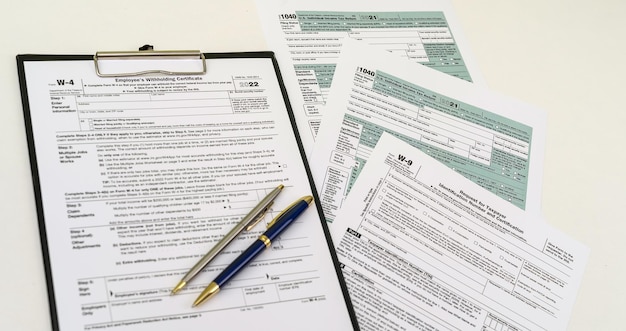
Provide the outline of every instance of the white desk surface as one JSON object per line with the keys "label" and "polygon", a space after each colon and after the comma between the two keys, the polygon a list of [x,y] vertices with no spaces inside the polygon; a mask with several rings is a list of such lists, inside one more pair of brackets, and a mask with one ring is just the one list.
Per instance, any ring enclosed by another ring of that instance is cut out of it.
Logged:
{"label": "white desk surface", "polygon": [[[626,4],[623,0],[563,1],[529,0],[525,1],[453,0],[456,12],[485,79],[491,89],[545,109],[548,115],[547,148],[545,160],[542,204],[543,214],[548,222],[592,248],[590,258],[568,330],[625,330],[623,316],[626,306],[626,267],[623,256],[626,252],[626,219],[625,215],[626,185],[626,107],[622,99],[626,94]],[[0,275],[0,330],[51,330],[43,266],[15,56],[24,53],[57,54],[91,54],[101,50],[133,50],[145,43],[153,44],[158,49],[198,49],[208,52],[267,50],[252,0],[133,0],[86,1],[82,0],[27,0],[4,3],[0,12],[0,101],[0,136],[2,160],[0,164],[0,260],[2,264]]]}

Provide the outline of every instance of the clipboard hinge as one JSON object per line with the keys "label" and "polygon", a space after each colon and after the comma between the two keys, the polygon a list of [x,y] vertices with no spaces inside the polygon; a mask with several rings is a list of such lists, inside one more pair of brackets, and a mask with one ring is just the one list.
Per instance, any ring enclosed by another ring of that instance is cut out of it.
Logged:
{"label": "clipboard hinge", "polygon": [[[96,74],[100,77],[117,77],[136,76],[152,74],[179,75],[199,75],[206,74],[207,69],[205,56],[200,50],[158,50],[146,49],[137,51],[106,51],[96,52],[93,58],[95,67]],[[133,72],[105,73],[101,71],[100,65],[103,60],[110,59],[158,59],[160,58],[197,59],[201,61],[202,69],[197,71],[174,71],[159,69],[152,69]]]}

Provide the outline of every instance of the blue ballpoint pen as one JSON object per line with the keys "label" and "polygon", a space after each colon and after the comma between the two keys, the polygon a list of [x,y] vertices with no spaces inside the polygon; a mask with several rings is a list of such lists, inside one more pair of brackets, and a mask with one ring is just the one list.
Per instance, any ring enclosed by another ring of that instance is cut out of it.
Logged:
{"label": "blue ballpoint pen", "polygon": [[196,307],[209,299],[219,292],[221,287],[233,277],[246,265],[251,261],[266,248],[270,246],[272,241],[298,217],[310,204],[313,200],[313,196],[304,196],[287,207],[268,224],[268,229],[248,248],[213,280],[198,297],[193,304],[193,307]]}

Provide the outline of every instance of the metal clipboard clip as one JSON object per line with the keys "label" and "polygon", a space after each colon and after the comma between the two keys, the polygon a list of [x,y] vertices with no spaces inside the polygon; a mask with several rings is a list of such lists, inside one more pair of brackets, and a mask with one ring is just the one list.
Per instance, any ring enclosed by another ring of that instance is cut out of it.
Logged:
{"label": "metal clipboard clip", "polygon": [[[200,50],[166,50],[158,51],[150,49],[140,51],[108,51],[96,52],[93,58],[95,67],[96,74],[100,77],[117,77],[136,76],[152,74],[179,75],[199,75],[206,74],[207,69],[205,56]],[[103,64],[109,60],[115,60],[138,59],[146,60],[157,59],[165,59],[163,58],[172,59],[195,60],[200,63],[188,63],[187,68],[198,68],[193,70],[183,70],[183,71],[164,69],[153,69],[141,68],[136,71],[126,71],[122,72],[106,73],[102,70]]]}

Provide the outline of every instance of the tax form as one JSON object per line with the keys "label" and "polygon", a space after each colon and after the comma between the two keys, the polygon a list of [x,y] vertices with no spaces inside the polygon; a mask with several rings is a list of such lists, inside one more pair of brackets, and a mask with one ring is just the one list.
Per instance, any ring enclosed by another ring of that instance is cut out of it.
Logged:
{"label": "tax form", "polygon": [[589,254],[587,248],[543,222],[529,221],[530,214],[513,206],[443,165],[418,149],[384,132],[370,157],[331,230],[361,330],[405,330],[558,331],[566,328]]}
{"label": "tax form", "polygon": [[528,105],[496,95],[478,86],[402,59],[397,59],[387,52],[379,51],[357,41],[345,40],[335,75],[332,90],[326,107],[333,110],[325,112],[311,160],[314,176],[327,220],[332,222],[383,132],[391,133],[421,150],[510,203],[524,210],[539,213],[540,208],[546,121],[545,112]]}
{"label": "tax form", "polygon": [[[270,52],[248,55],[239,53],[208,58],[206,75],[157,75],[104,78],[96,76],[92,57],[70,58],[64,57],[26,56],[23,75],[27,121],[31,126],[29,141],[49,288],[53,328],[63,330],[197,330],[209,326],[222,330],[252,330],[271,316],[282,316],[281,320],[271,320],[272,329],[353,329],[353,315],[331,246],[328,231],[315,204],[228,284],[216,298],[195,309],[191,305],[202,290],[255,239],[264,232],[269,221],[294,200],[313,193],[310,178]],[[272,189],[283,183],[285,187],[260,225],[238,237],[177,295],[170,295],[171,289],[191,267]],[[145,62],[155,66],[182,66],[182,60],[122,60],[117,63],[123,73]],[[319,319],[309,311],[317,311],[328,319]]]}
{"label": "tax form", "polygon": [[300,133],[308,157],[313,147],[333,77],[341,44],[346,39],[356,39],[392,53],[399,58],[405,58],[467,81],[483,84],[476,62],[472,58],[468,45],[464,38],[450,3],[445,0],[433,0],[414,2],[392,0],[388,1],[367,0],[363,1],[333,1],[329,0],[309,1],[257,0],[257,8],[269,48],[276,53],[286,84]]}

